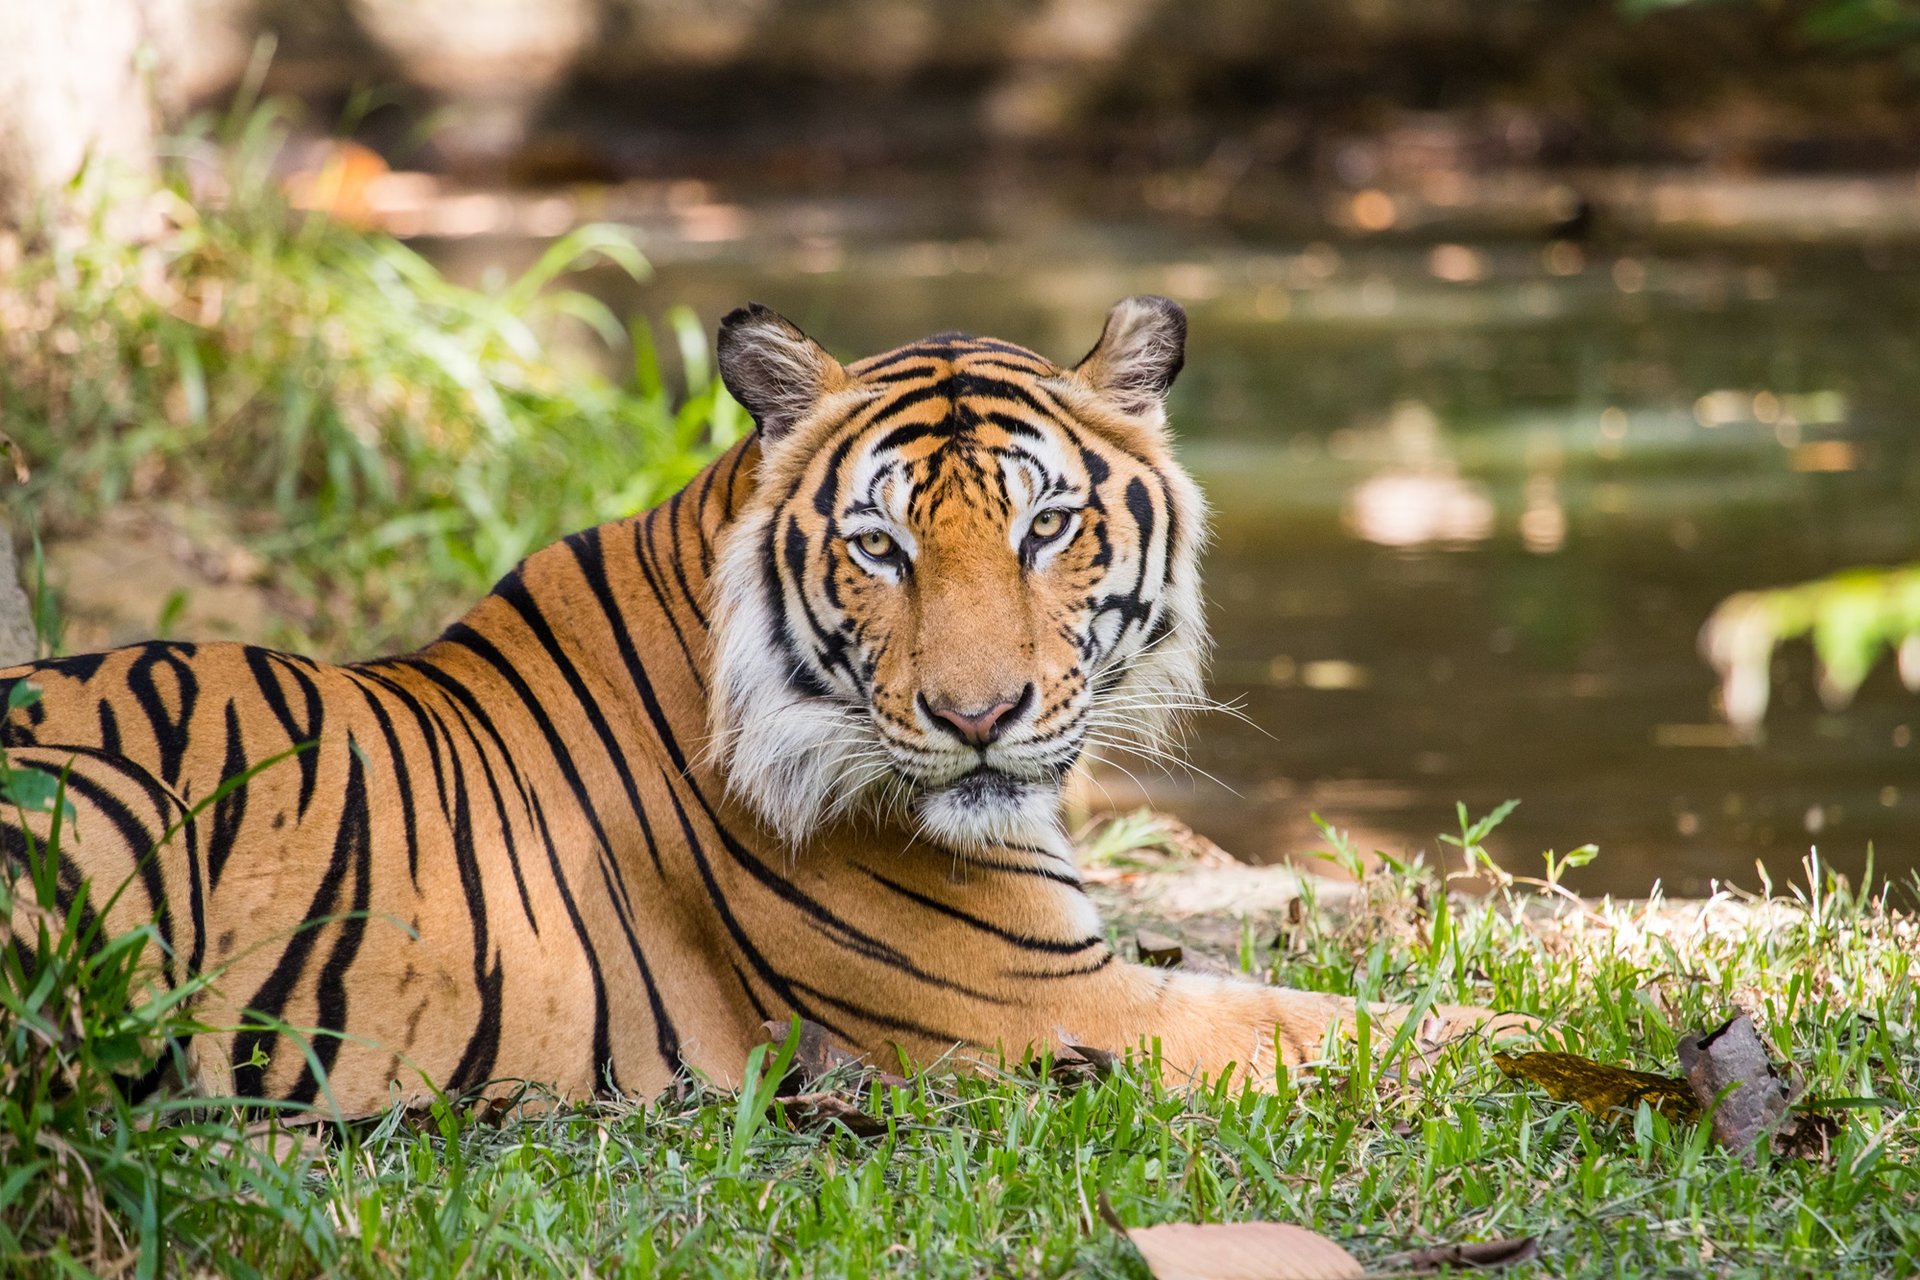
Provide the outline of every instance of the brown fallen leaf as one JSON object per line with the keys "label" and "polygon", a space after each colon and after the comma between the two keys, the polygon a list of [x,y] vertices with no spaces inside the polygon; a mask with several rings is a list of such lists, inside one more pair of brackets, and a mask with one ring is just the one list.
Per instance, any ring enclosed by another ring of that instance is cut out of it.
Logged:
{"label": "brown fallen leaf", "polygon": [[1673,1121],[1697,1120],[1699,1113],[1691,1087],[1683,1080],[1605,1064],[1568,1052],[1536,1051],[1518,1054],[1495,1052],[1493,1061],[1506,1076],[1537,1084],[1556,1100],[1575,1102],[1600,1119],[1612,1119],[1615,1112],[1633,1112],[1643,1100]]}
{"label": "brown fallen leaf", "polygon": [[[1105,1050],[1059,1038],[1047,1060],[1048,1076],[1054,1083],[1069,1087],[1099,1081],[1111,1075],[1118,1060],[1118,1056]],[[1037,1068],[1042,1060],[1036,1059],[1028,1065]]]}
{"label": "brown fallen leaf", "polygon": [[1794,1110],[1773,1136],[1773,1148],[1777,1154],[1786,1157],[1822,1163],[1830,1160],[1832,1144],[1841,1131],[1842,1121],[1836,1114],[1812,1110]]}
{"label": "brown fallen leaf", "polygon": [[1422,1275],[1435,1273],[1444,1269],[1487,1270],[1516,1264],[1536,1258],[1539,1254],[1537,1237],[1528,1237],[1433,1246],[1389,1256],[1377,1263],[1377,1272],[1388,1275]]}
{"label": "brown fallen leaf", "polygon": [[1185,957],[1183,947],[1179,940],[1163,933],[1144,928],[1136,931],[1135,944],[1140,962],[1153,967],[1170,968],[1180,967]]}
{"label": "brown fallen leaf", "polygon": [[874,1137],[885,1133],[888,1129],[884,1121],[867,1113],[840,1095],[830,1092],[814,1092],[776,1097],[774,1102],[781,1107],[789,1126],[797,1130],[819,1128],[838,1122],[858,1137]]}
{"label": "brown fallen leaf", "polygon": [[[830,1032],[818,1024],[803,1019],[799,1021],[800,1035],[791,1066],[810,1079],[818,1079],[841,1067],[862,1065],[862,1057],[833,1040]],[[782,1020],[768,1020],[761,1025],[767,1041],[777,1045],[783,1045],[792,1031],[792,1023]]]}
{"label": "brown fallen leaf", "polygon": [[1713,1135],[1721,1145],[1751,1161],[1753,1145],[1763,1136],[1771,1136],[1781,1125],[1790,1103],[1790,1086],[1775,1070],[1747,1014],[1741,1013],[1711,1032],[1689,1034],[1678,1043],[1679,1057],[1701,1111],[1709,1114]]}
{"label": "brown fallen leaf", "polygon": [[[839,1071],[858,1083],[877,1080],[884,1085],[906,1087],[909,1083],[904,1077],[879,1070],[862,1055],[838,1043],[827,1029],[816,1023],[801,1018],[800,1023],[801,1035],[787,1076],[794,1092],[801,1092],[807,1086]],[[793,1025],[788,1021],[768,1020],[761,1025],[767,1041],[775,1045],[784,1045]]]}
{"label": "brown fallen leaf", "polygon": [[1356,1259],[1336,1242],[1305,1228],[1271,1221],[1210,1224],[1172,1223],[1125,1230],[1156,1280],[1358,1280],[1366,1274]]}
{"label": "brown fallen leaf", "polygon": [[1236,966],[1209,954],[1187,951],[1178,939],[1151,929],[1142,928],[1136,931],[1135,944],[1140,961],[1152,967],[1176,968],[1194,972],[1214,974],[1230,974],[1239,972]]}

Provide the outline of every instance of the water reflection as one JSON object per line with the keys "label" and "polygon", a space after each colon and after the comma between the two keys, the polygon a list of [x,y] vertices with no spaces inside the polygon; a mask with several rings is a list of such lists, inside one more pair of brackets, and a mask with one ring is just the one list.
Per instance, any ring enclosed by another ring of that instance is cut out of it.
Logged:
{"label": "water reflection", "polygon": [[1348,490],[1344,514],[1346,526],[1359,537],[1385,547],[1411,548],[1434,544],[1468,544],[1485,540],[1493,533],[1494,506],[1485,486],[1460,478],[1456,461],[1443,450],[1438,419],[1426,404],[1408,401],[1395,408],[1387,430],[1392,457],[1385,467]]}

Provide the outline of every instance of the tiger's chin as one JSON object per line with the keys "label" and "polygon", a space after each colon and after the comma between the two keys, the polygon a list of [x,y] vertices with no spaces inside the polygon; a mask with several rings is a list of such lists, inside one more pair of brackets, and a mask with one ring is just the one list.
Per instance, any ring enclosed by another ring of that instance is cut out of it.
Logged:
{"label": "tiger's chin", "polygon": [[914,810],[921,830],[934,842],[964,850],[1012,842],[1050,845],[1060,832],[1061,789],[1056,779],[1028,780],[984,765],[948,783],[921,791]]}

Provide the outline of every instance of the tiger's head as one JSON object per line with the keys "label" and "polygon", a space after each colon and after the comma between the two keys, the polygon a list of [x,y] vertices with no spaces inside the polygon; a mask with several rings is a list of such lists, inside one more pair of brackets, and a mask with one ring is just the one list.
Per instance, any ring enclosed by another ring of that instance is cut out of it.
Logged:
{"label": "tiger's head", "polygon": [[927,836],[961,851],[1011,840],[1057,845],[1062,780],[1084,751],[1115,748],[1156,754],[1178,713],[1199,703],[1206,637],[1197,579],[1205,503],[1169,450],[1164,398],[1183,361],[1186,315],[1173,301],[1142,295],[1116,304],[1095,347],[1071,369],[1003,341],[947,333],[844,366],[787,320],[756,304],[728,314],[718,334],[718,362],[728,389],[756,420],[761,458],[753,495],[717,548],[711,713],[714,753],[731,790],[790,842],[850,810],[900,811]]}

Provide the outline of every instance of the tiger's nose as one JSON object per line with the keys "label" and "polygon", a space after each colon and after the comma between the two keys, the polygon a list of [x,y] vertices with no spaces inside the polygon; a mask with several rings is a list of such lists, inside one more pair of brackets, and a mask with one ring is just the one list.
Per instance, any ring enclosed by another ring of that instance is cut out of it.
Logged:
{"label": "tiger's nose", "polygon": [[968,745],[984,747],[998,740],[1002,733],[1028,710],[1033,699],[1033,686],[1029,682],[1015,699],[998,701],[984,710],[964,711],[953,705],[930,703],[922,694],[921,699],[923,708],[932,719]]}

